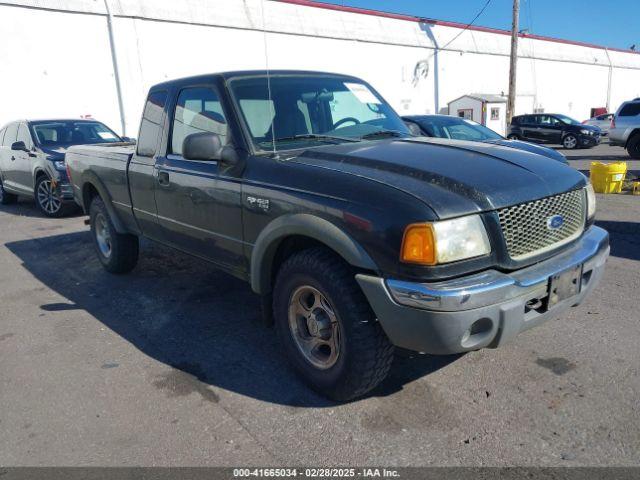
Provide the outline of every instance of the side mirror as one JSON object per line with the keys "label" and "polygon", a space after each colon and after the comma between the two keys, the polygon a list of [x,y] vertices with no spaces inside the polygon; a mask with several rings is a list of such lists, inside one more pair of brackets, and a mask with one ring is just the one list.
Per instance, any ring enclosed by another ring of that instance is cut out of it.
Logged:
{"label": "side mirror", "polygon": [[184,158],[190,160],[213,161],[220,160],[222,148],[222,144],[220,136],[216,134],[207,132],[202,132],[189,135],[183,140],[182,153]]}
{"label": "side mirror", "polygon": [[11,150],[16,151],[28,151],[28,150],[24,142],[22,141],[18,141],[11,144]]}
{"label": "side mirror", "polygon": [[123,136],[121,138],[123,142],[130,143],[135,145],[137,142],[135,138],[134,138]]}

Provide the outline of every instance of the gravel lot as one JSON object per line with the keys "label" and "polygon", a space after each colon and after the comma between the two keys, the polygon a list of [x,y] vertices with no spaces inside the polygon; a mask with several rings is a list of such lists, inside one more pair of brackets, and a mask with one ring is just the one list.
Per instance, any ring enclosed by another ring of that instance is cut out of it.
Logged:
{"label": "gravel lot", "polygon": [[[0,465],[126,465],[135,466],[168,465],[404,465],[638,465],[640,461],[640,326],[640,197],[627,195],[599,196],[598,222],[612,233],[612,254],[603,282],[586,303],[557,320],[525,333],[504,348],[448,357],[398,357],[389,379],[368,398],[345,405],[334,405],[308,391],[288,369],[272,330],[259,325],[259,302],[247,285],[186,256],[145,243],[139,267],[129,276],[115,277],[104,272],[95,257],[83,216],[54,220],[41,218],[30,201],[0,210]],[[569,153],[572,165],[586,171],[590,160],[627,160],[622,149],[605,146]],[[640,174],[640,162],[630,162],[630,168]]]}

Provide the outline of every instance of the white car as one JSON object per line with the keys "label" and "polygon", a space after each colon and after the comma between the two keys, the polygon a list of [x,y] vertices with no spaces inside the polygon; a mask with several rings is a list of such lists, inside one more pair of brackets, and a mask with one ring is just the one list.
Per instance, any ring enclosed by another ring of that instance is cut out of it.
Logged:
{"label": "white car", "polygon": [[609,133],[611,121],[613,117],[613,113],[609,113],[605,114],[599,115],[588,120],[581,122],[586,125],[598,126],[601,130],[603,135],[608,135]]}

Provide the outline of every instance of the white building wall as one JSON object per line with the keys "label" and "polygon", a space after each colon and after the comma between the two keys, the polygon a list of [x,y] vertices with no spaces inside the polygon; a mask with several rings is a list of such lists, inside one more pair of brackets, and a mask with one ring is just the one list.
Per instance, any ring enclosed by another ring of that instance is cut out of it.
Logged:
{"label": "white building wall", "polygon": [[[460,28],[260,0],[107,0],[114,17],[114,35],[121,81],[127,134],[135,136],[145,93],[152,84],[173,78],[208,72],[241,69],[265,69],[265,38],[270,67],[321,70],[355,75],[370,81],[401,114],[435,113],[447,108],[447,102],[470,92],[502,93],[507,91],[509,36],[497,33],[467,30],[451,43]],[[16,118],[31,117],[92,115],[121,130],[104,0],[4,0],[0,6],[0,124]],[[611,108],[615,110],[623,100],[640,96],[640,55],[527,38],[521,40],[516,113],[529,112],[536,108],[568,114],[580,119],[587,118],[591,107],[606,106],[611,61]]]}

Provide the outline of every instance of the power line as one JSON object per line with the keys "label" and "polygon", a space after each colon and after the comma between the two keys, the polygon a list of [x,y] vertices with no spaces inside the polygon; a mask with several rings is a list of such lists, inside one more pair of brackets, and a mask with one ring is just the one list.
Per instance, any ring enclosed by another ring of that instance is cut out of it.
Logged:
{"label": "power line", "polygon": [[475,23],[478,19],[484,12],[491,2],[493,0],[487,0],[485,4],[472,20],[467,24],[465,26],[457,35],[443,46],[438,48],[442,50],[446,48],[458,38]]}

